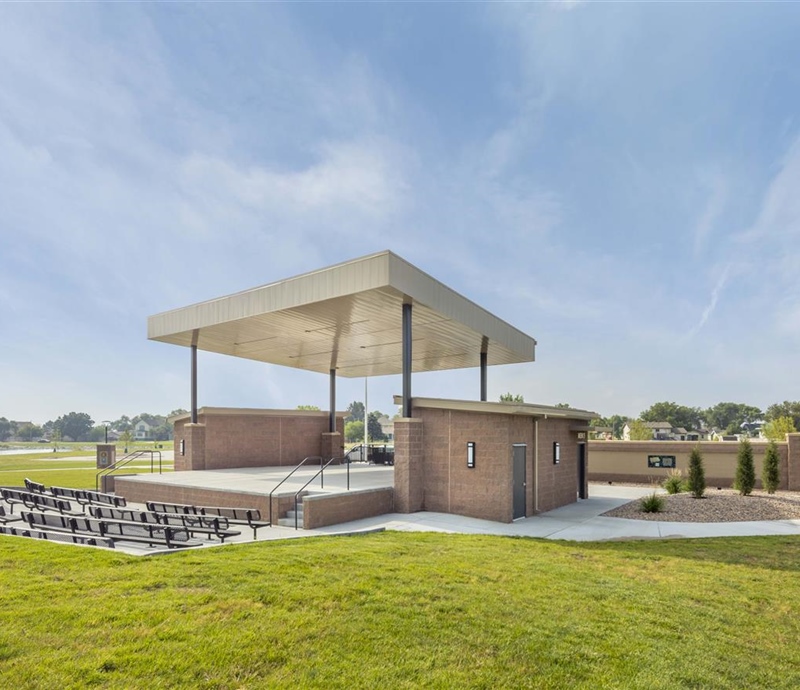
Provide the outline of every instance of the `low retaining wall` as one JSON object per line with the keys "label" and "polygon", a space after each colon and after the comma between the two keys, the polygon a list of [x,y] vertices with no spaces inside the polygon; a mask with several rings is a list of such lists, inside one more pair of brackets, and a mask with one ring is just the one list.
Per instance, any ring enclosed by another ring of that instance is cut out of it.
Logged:
{"label": "low retaining wall", "polygon": [[[115,492],[130,502],[143,503],[150,501],[191,505],[258,509],[264,519],[269,513],[269,496],[264,494],[229,491],[197,487],[179,486],[171,484],[161,484],[131,480],[117,476],[115,483]],[[273,499],[273,508],[274,516],[273,524],[277,524],[277,518],[281,510],[285,513],[293,504],[293,499]]]}
{"label": "low retaining wall", "polygon": [[351,491],[346,493],[307,495],[303,501],[304,529],[311,529],[389,513],[394,510],[393,489],[388,488]]}
{"label": "low retaining wall", "polygon": [[[610,482],[660,483],[670,474],[670,468],[648,467],[648,455],[675,456],[676,466],[687,478],[689,457],[695,446],[702,453],[706,482],[709,486],[731,487],[735,476],[739,443],[733,442],[613,441],[590,441],[589,446],[589,479],[593,481]],[[800,457],[793,457],[799,453],[789,453],[790,447],[794,450],[795,443],[777,443],[780,459],[780,490],[795,489],[800,480]],[[752,445],[757,482],[755,486],[760,487],[763,461],[767,446],[766,442],[753,441]]]}

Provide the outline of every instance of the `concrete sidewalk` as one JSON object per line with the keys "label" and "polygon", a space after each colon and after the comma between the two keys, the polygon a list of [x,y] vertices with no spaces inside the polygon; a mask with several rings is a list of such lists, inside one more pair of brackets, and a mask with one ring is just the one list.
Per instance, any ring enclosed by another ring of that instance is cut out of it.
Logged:
{"label": "concrete sidewalk", "polygon": [[552,511],[506,524],[442,513],[423,512],[408,514],[390,514],[312,530],[303,530],[305,536],[354,532],[382,528],[401,531],[431,531],[453,533],[535,537],[576,541],[601,541],[639,539],[682,538],[779,535],[800,535],[800,520],[705,523],[665,522],[602,517],[602,513],[651,493],[651,488],[598,484],[590,484],[590,498]]}

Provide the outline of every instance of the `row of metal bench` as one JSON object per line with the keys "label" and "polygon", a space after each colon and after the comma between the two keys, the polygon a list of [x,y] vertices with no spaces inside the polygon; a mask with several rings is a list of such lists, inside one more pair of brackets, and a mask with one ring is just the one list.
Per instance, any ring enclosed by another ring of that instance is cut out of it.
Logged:
{"label": "row of metal bench", "polygon": [[[259,528],[271,526],[270,520],[263,520],[258,509],[201,506],[156,502],[147,502],[147,512],[126,507],[125,498],[93,491],[54,487],[49,489],[44,485],[25,478],[25,490],[15,487],[0,487],[0,496],[10,507],[10,516],[0,505],[0,526],[8,526],[3,533],[46,538],[39,533],[53,534],[52,539],[103,546],[119,541],[130,541],[171,548],[198,546],[204,543],[193,539],[199,535],[224,541],[229,537],[238,536],[241,532],[231,528],[231,524],[251,527],[255,540]],[[18,517],[13,514],[15,504],[23,506]],[[81,512],[74,511],[71,500],[80,504]],[[26,522],[26,527],[7,523]]]}
{"label": "row of metal bench", "polygon": [[0,534],[4,534],[18,536],[70,543],[111,548],[115,546],[113,539],[79,534],[41,530],[33,528],[19,526],[19,520],[16,525],[8,524],[0,524]]}
{"label": "row of metal bench", "polygon": [[199,506],[147,501],[146,506],[149,511],[160,514],[169,514],[219,517],[226,518],[232,524],[248,525],[253,531],[253,538],[257,539],[257,529],[271,526],[271,521],[263,520],[260,511],[256,509]]}
{"label": "row of metal bench", "polygon": [[111,539],[111,540],[143,543],[153,546],[165,546],[169,548],[181,548],[199,546],[204,543],[193,539],[188,528],[174,526],[99,519],[86,517],[26,511],[21,511],[21,518],[33,529],[67,533]]}
{"label": "row of metal bench", "polygon": [[30,510],[52,511],[67,514],[74,512],[70,499],[75,500],[85,512],[86,506],[95,505],[121,507],[126,507],[125,498],[98,492],[83,491],[53,487],[50,492],[42,492],[12,487],[1,487],[0,492],[0,498],[9,505],[13,514],[14,505],[20,505]]}

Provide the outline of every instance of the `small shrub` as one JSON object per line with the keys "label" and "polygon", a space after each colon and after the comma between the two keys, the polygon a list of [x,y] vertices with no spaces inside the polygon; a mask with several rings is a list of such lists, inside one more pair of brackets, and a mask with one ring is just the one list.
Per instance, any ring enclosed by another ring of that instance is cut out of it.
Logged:
{"label": "small shrub", "polygon": [[752,447],[749,440],[745,438],[739,443],[737,466],[735,478],[735,487],[741,495],[746,496],[751,494],[755,484],[755,472]]}
{"label": "small shrub", "polygon": [[774,494],[780,482],[779,463],[779,457],[777,445],[774,441],[770,441],[767,447],[763,463],[762,478],[762,484],[764,489],[770,494]]}
{"label": "small shrub", "polygon": [[682,477],[682,473],[680,469],[674,469],[670,471],[668,478],[667,476],[662,485],[669,495],[674,495],[683,492],[686,488],[684,481]]}
{"label": "small shrub", "polygon": [[663,497],[654,492],[652,494],[644,497],[640,501],[640,508],[642,512],[649,513],[658,513],[663,511],[665,506],[665,501]]}
{"label": "small shrub", "polygon": [[703,498],[706,486],[702,456],[697,446],[691,452],[689,463],[689,473],[688,480],[689,490],[692,494],[694,498]]}

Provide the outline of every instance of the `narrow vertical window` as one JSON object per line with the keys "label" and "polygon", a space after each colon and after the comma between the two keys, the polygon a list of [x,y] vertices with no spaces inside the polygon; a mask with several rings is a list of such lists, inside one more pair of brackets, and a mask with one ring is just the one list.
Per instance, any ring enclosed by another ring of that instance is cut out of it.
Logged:
{"label": "narrow vertical window", "polygon": [[553,442],[553,464],[560,464],[560,444],[557,442]]}

